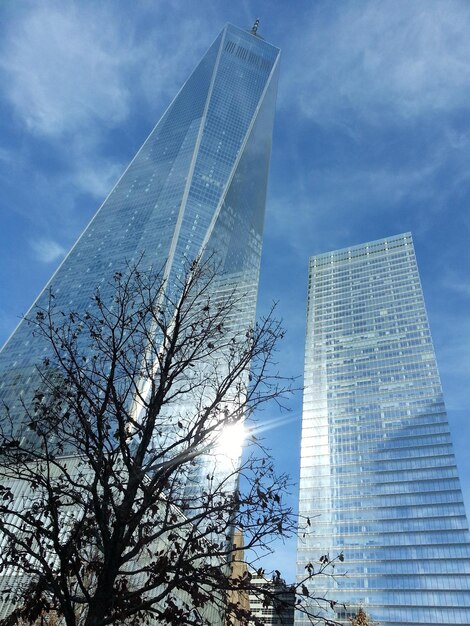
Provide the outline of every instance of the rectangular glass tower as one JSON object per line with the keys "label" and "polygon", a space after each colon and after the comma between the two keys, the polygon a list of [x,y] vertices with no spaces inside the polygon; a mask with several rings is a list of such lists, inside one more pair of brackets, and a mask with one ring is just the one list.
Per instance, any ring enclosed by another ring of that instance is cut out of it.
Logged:
{"label": "rectangular glass tower", "polygon": [[[326,553],[331,557],[344,552],[343,577],[311,583],[316,595],[324,593],[333,600],[350,605],[346,610],[337,604],[331,615],[346,624],[361,605],[380,626],[470,625],[470,538],[437,367],[410,233],[316,256],[310,259],[300,482],[300,514],[310,518],[314,532],[298,543],[298,579],[305,575],[305,565]],[[307,624],[300,615],[296,625]]]}
{"label": "rectangular glass tower", "polygon": [[[192,260],[203,254],[211,254],[220,271],[216,291],[243,294],[243,304],[237,315],[237,325],[244,330],[254,323],[268,175],[279,65],[279,50],[252,33],[227,25],[204,56],[35,303],[43,307],[47,306],[49,287],[53,293],[57,310],[84,312],[98,286],[103,302],[112,301],[112,275],[140,259],[140,268],[164,269],[165,282],[173,289],[178,277]],[[24,404],[30,404],[35,391],[42,384],[35,367],[47,356],[49,347],[45,339],[33,335],[29,323],[22,321],[0,353],[0,403],[8,406],[22,437],[34,439],[34,434],[23,427]]]}

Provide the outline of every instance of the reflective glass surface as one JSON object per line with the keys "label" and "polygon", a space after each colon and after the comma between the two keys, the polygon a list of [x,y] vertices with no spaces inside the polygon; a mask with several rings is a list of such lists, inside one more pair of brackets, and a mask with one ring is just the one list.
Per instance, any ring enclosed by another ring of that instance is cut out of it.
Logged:
{"label": "reflective glass surface", "polygon": [[[100,287],[102,300],[111,299],[110,286],[114,273],[143,257],[142,264],[164,270],[170,286],[185,266],[204,250],[215,253],[224,271],[218,285],[220,295],[241,288],[244,298],[236,320],[240,328],[246,328],[254,322],[267,183],[279,62],[279,50],[258,37],[227,24],[178,94],[36,302],[46,307],[49,286],[54,292],[56,308],[63,311],[85,311],[96,288]],[[8,405],[24,438],[34,436],[22,427],[23,415],[22,402],[29,403],[35,390],[40,384],[35,367],[48,353],[48,343],[32,334],[30,325],[22,321],[0,353],[0,401]]]}
{"label": "reflective glass surface", "polygon": [[[332,600],[352,605],[345,610],[337,604],[332,615],[347,624],[360,605],[382,626],[470,624],[470,540],[467,522],[411,235],[410,233],[310,258],[300,485],[300,513],[311,518],[313,533],[298,542],[298,576],[303,578],[306,564],[324,554],[333,557],[344,552],[344,564],[336,565],[336,572],[347,575],[315,582],[315,593],[326,593]],[[297,626],[307,623],[298,615]]]}

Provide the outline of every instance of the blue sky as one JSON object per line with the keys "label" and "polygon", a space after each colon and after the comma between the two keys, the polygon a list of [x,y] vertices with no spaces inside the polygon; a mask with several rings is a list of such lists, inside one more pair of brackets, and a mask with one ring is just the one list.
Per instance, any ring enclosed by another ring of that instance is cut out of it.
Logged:
{"label": "blue sky", "polygon": [[[470,5],[466,0],[298,1],[280,1],[164,0],[42,1],[3,0],[0,9],[0,175],[1,193],[0,268],[0,340],[2,344],[53,272],[210,43],[227,21],[249,28],[257,16],[261,19],[260,34],[283,50],[261,276],[260,312],[276,300],[288,331],[279,359],[282,372],[295,375],[303,373],[307,256],[411,230],[414,239],[466,502],[470,508],[470,456],[466,450],[470,432],[470,320],[468,314],[470,299],[470,40],[468,36]],[[281,469],[289,471],[296,481],[298,472],[301,402],[297,396],[285,426],[266,434]],[[289,577],[293,571],[293,545],[276,551]]]}

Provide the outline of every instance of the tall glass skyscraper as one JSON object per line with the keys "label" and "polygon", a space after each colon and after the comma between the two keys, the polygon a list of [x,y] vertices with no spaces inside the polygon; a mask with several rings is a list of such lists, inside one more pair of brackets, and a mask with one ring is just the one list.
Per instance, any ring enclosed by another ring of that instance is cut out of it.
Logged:
{"label": "tall glass skyscraper", "polygon": [[[110,283],[115,272],[140,259],[141,266],[162,269],[170,287],[187,264],[204,252],[213,254],[220,269],[217,289],[243,293],[243,304],[236,321],[245,330],[254,320],[258,283],[266,194],[279,66],[280,51],[254,34],[227,25],[206,53],[48,284],[54,294],[57,310],[84,312],[98,286],[103,300],[112,297]],[[27,323],[21,322],[0,353],[0,403],[7,404],[19,425],[22,421],[22,403],[29,403],[35,390],[40,384],[36,369],[48,348],[44,339],[33,335]],[[44,289],[35,304],[43,306],[47,303],[48,289]]]}
{"label": "tall glass skyscraper", "polygon": [[[311,583],[316,595],[324,593],[332,600],[350,605],[347,610],[336,604],[332,616],[349,625],[348,617],[361,605],[381,626],[470,625],[470,538],[437,367],[411,237],[408,233],[310,258],[300,485],[300,514],[310,518],[314,532],[298,543],[298,575],[303,578],[306,564],[326,553],[331,557],[344,552],[343,577]],[[298,615],[297,626],[307,623]]]}

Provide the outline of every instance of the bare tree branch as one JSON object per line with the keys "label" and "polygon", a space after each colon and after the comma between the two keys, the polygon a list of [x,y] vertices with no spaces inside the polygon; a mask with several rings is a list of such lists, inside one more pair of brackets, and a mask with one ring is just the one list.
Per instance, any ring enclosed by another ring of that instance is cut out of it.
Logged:
{"label": "bare tree branch", "polygon": [[[270,551],[272,542],[295,534],[298,520],[282,498],[291,489],[287,475],[277,475],[267,451],[255,440],[241,462],[238,450],[221,450],[222,434],[249,421],[260,406],[273,401],[282,405],[291,393],[292,381],[279,375],[275,361],[276,344],[285,335],[281,324],[270,314],[252,328],[241,328],[236,319],[244,299],[234,291],[221,298],[216,288],[217,274],[208,262],[193,263],[178,285],[166,285],[158,273],[142,272],[137,266],[115,275],[113,301],[105,301],[98,289],[85,313],[56,311],[53,292],[46,308],[37,310],[31,322],[35,332],[48,342],[49,351],[38,371],[41,383],[31,403],[23,402],[24,419],[20,420],[6,406],[0,426],[0,590],[10,607],[10,615],[0,622],[1,626],[18,623],[81,626],[154,622],[180,625],[213,624],[234,619],[245,625],[253,616],[240,599],[250,591],[282,606],[282,595],[275,587],[256,588],[248,569],[242,578],[232,575],[230,563],[239,556],[240,548],[233,542],[234,528],[243,530],[246,554],[259,555]],[[304,597],[305,580],[328,572],[333,562],[324,556],[316,569],[309,563],[304,581],[299,584],[296,607],[316,623],[323,618],[324,599]]]}

